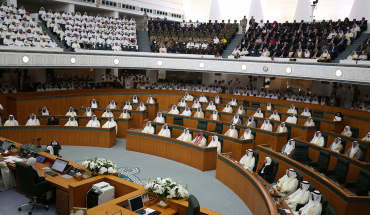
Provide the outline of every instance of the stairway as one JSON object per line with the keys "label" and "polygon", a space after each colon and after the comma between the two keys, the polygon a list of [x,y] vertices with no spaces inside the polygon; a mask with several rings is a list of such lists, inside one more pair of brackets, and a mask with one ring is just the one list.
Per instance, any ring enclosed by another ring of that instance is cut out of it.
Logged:
{"label": "stairway", "polygon": [[222,58],[228,58],[229,54],[230,56],[231,54],[237,45],[241,40],[242,39],[244,34],[236,34],[235,36],[227,47],[226,50],[223,51]]}
{"label": "stairway", "polygon": [[41,26],[43,31],[47,33],[51,39],[55,39],[54,40],[60,48],[63,48],[63,51],[66,52],[72,52],[69,49],[65,48],[63,43],[59,40],[58,35],[53,33],[51,29],[49,29],[45,26],[44,22],[40,21],[39,22],[40,26]]}
{"label": "stairway", "polygon": [[366,40],[368,34],[366,33],[362,33],[359,38],[355,39],[353,43],[351,43],[351,45],[347,47],[346,48],[342,53],[338,53],[340,54],[335,58],[335,60],[330,61],[333,63],[339,63],[341,59],[342,60],[346,59],[351,53],[352,51],[357,49],[360,45],[362,42]]}
{"label": "stairway", "polygon": [[138,52],[150,52],[149,38],[148,33],[147,31],[141,31],[137,30],[136,32],[137,38],[137,42],[139,49],[138,47]]}

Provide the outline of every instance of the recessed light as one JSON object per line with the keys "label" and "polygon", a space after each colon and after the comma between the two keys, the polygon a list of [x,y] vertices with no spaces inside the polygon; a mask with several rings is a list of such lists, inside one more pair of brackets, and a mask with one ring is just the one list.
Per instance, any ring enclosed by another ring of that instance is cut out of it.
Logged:
{"label": "recessed light", "polygon": [[246,70],[247,68],[247,66],[246,65],[242,65],[241,68],[242,70]]}
{"label": "recessed light", "polygon": [[30,59],[29,58],[28,56],[24,56],[23,55],[22,60],[24,63],[28,63]]}
{"label": "recessed light", "polygon": [[339,70],[336,70],[335,74],[337,77],[341,77],[343,73],[342,70],[338,69]]}
{"label": "recessed light", "polygon": [[76,63],[76,58],[72,57],[70,60],[71,63],[74,64]]}
{"label": "recessed light", "polygon": [[118,65],[120,63],[119,59],[115,58],[117,59],[114,59],[113,63],[114,61],[114,64]]}
{"label": "recessed light", "polygon": [[199,64],[200,68],[204,68],[205,66],[206,65],[202,62]]}
{"label": "recessed light", "polygon": [[157,63],[158,66],[162,66],[163,62],[160,60],[158,60]]}
{"label": "recessed light", "polygon": [[286,69],[286,73],[290,74],[292,72],[292,68],[291,67],[287,67]]}

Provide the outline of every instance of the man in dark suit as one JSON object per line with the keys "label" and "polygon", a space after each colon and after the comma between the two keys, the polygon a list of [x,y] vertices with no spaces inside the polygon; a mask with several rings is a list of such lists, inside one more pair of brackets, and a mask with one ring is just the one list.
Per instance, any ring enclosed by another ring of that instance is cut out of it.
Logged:
{"label": "man in dark suit", "polygon": [[337,44],[339,42],[335,37],[333,34],[331,39],[329,39],[328,43],[329,45],[334,43]]}
{"label": "man in dark suit", "polygon": [[364,41],[364,45],[365,43],[367,47],[368,46],[370,45],[370,35],[367,35],[367,39]]}
{"label": "man in dark suit", "polygon": [[337,56],[338,52],[338,48],[339,50],[338,46],[334,43],[333,42],[330,46],[328,51],[329,51],[331,58],[332,59],[333,59]]}
{"label": "man in dark suit", "polygon": [[365,17],[362,17],[362,19],[359,23],[361,30],[362,31],[368,30],[367,29],[367,20],[365,20]]}
{"label": "man in dark suit", "polygon": [[296,49],[301,49],[302,50],[306,49],[305,45],[302,44],[300,40],[294,47],[294,51],[298,50]]}
{"label": "man in dark suit", "polygon": [[83,41],[83,43],[79,45],[82,47],[80,48],[85,50],[90,49],[89,47],[91,46],[85,42],[87,41]]}
{"label": "man in dark suit", "polygon": [[364,44],[365,43],[361,43],[360,45],[356,50],[357,54],[361,54],[363,50],[367,49],[366,48]]}
{"label": "man in dark suit", "polygon": [[338,44],[339,48],[339,52],[343,52],[345,49],[347,42],[346,36],[344,34]]}

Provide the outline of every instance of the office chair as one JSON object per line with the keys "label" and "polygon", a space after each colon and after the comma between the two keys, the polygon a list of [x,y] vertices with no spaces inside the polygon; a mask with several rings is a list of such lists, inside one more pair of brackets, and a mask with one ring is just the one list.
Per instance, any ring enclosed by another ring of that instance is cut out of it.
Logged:
{"label": "office chair", "polygon": [[200,215],[200,205],[198,201],[194,195],[190,195],[188,200],[189,204],[186,212],[186,215]]}

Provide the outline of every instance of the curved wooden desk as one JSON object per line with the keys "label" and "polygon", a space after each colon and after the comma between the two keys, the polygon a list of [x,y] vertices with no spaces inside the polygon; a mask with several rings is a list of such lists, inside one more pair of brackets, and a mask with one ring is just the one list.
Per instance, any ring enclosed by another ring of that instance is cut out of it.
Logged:
{"label": "curved wooden desk", "polygon": [[357,141],[361,146],[367,147],[367,150],[364,161],[366,162],[370,162],[370,142],[366,142],[359,139],[354,138],[345,136],[340,134],[341,133],[335,133],[326,131],[323,134],[328,136],[327,141],[327,147],[328,147],[334,142],[336,137],[340,137],[342,140],[347,142],[346,147],[344,150],[344,154],[351,146],[351,144],[353,141]]}
{"label": "curved wooden desk", "polygon": [[[0,100],[4,108],[3,115],[6,116],[12,114],[17,117],[20,122],[27,119],[30,113],[37,113],[39,108],[46,106],[51,110],[51,114],[60,115],[64,115],[67,111],[67,107],[80,107],[89,103],[94,98],[102,104],[107,104],[113,99],[119,102],[130,100],[133,95],[137,95],[141,101],[146,101],[148,96],[151,95],[156,98],[159,105],[159,109],[164,110],[170,105],[177,104],[178,99],[184,98],[185,91],[167,90],[161,90],[121,89],[92,89],[90,90],[77,90],[55,91],[34,92],[30,93],[4,94],[0,95]],[[361,137],[365,136],[370,129],[370,112],[359,111],[337,107],[319,105],[288,101],[238,95],[226,94],[219,94],[222,99],[223,104],[228,103],[234,96],[238,101],[238,105],[241,105],[243,100],[249,101],[249,107],[254,102],[259,102],[262,109],[266,109],[265,107],[267,102],[271,102],[275,109],[282,113],[286,113],[291,104],[295,104],[300,114],[305,106],[312,110],[319,110],[324,111],[323,118],[332,121],[336,112],[342,112],[344,116],[343,125],[347,125],[364,128],[359,132]],[[203,92],[187,91],[197,99]],[[205,93],[212,101],[217,94],[215,93]]]}
{"label": "curved wooden desk", "polygon": [[216,167],[217,147],[203,147],[195,145],[194,144],[170,138],[159,136],[155,134],[148,134],[140,132],[135,131],[131,129],[127,133],[126,146],[126,150],[135,151],[162,157],[182,163],[193,167],[202,171],[206,171],[215,169]]}
{"label": "curved wooden desk", "polygon": [[[0,128],[1,136],[22,143],[27,143],[31,142],[35,138],[41,138],[40,145],[49,145],[53,141],[58,141],[62,145],[88,146],[101,147],[109,148],[116,145],[116,133],[115,128],[94,128],[80,127],[58,126],[15,126],[11,127],[3,126]],[[37,141],[33,143],[37,146]]]}
{"label": "curved wooden desk", "polygon": [[[117,124],[118,130],[117,128],[117,133],[116,137],[119,138],[125,138],[126,136],[127,130],[133,128],[133,118],[124,119],[122,118],[116,118],[115,120]],[[86,126],[91,119],[91,117],[83,116],[78,116],[74,117],[79,121],[79,126],[81,127]],[[35,117],[39,120],[41,125],[45,125],[48,123],[48,119],[51,116],[39,115]],[[65,115],[61,116],[52,116],[59,118],[59,122],[60,126],[62,126],[66,124],[70,117]],[[101,120],[101,128],[104,124],[108,119],[109,118],[104,117],[97,117],[98,120]]]}
{"label": "curved wooden desk", "polygon": [[243,168],[239,163],[235,163],[234,160],[229,158],[223,154],[219,154],[217,158],[216,178],[231,189],[235,193],[239,196],[248,207],[253,214],[258,215],[278,215],[277,208],[269,192],[264,185],[260,182],[256,176]]}
{"label": "curved wooden desk", "polygon": [[[212,132],[204,131],[202,132],[207,135],[208,135],[208,139],[207,144],[208,145],[211,140],[212,136],[216,134],[217,135],[219,140],[223,140],[223,144],[222,151],[220,151],[224,153],[228,152],[232,152],[235,157],[239,159],[243,156],[246,150],[254,148],[254,140],[250,139],[244,140],[234,138],[226,136],[222,134],[217,134]],[[187,127],[169,124],[168,126],[172,128],[172,138],[176,138],[180,136],[183,132],[183,130]],[[163,123],[152,122],[152,126],[156,126],[156,133],[159,133],[163,125]],[[199,129],[189,128],[190,129],[188,130],[193,132],[193,138],[194,140],[196,134],[198,133]],[[145,120],[143,126],[145,126],[146,122]]]}
{"label": "curved wooden desk", "polygon": [[298,162],[290,158],[272,150],[264,146],[257,146],[257,150],[259,153],[259,160],[257,168],[259,170],[262,166],[261,162],[266,158],[264,157],[270,157],[278,162],[279,162],[279,168],[276,175],[275,180],[276,181],[284,175],[286,174],[286,169],[293,168],[302,174],[304,180],[309,182],[327,198],[331,207],[340,215],[366,214],[370,209],[370,197],[357,196],[353,196],[351,192],[341,186],[337,186],[335,182],[331,180],[327,177],[323,177],[321,174]]}

